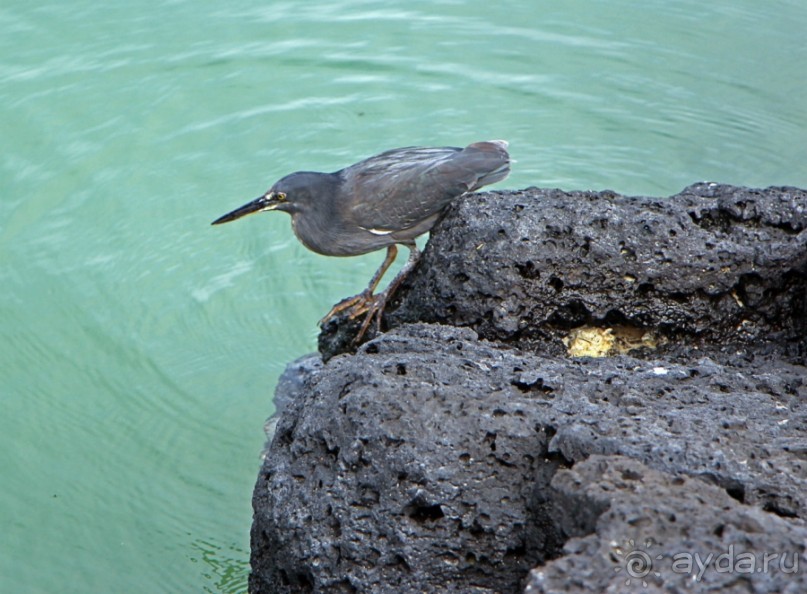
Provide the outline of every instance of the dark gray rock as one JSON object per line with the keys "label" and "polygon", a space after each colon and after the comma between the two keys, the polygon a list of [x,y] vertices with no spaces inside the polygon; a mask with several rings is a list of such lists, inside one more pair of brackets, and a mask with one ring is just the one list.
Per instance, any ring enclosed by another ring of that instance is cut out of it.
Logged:
{"label": "dark gray rock", "polygon": [[484,338],[504,340],[532,349],[562,351],[561,338],[575,326],[624,324],[655,329],[674,344],[733,343],[760,345],[762,341],[806,355],[807,315],[807,192],[792,188],[749,189],[715,184],[696,184],[667,199],[627,197],[611,194],[538,190],[474,195],[457,202],[437,230],[420,266],[400,295],[402,302],[389,324],[422,321],[474,327]]}
{"label": "dark gray rock", "polygon": [[[668,342],[667,351],[706,344],[766,345],[804,363],[807,354],[807,192],[794,188],[750,189],[702,182],[668,198],[627,197],[608,192],[566,192],[540,189],[472,194],[456,202],[435,229],[418,267],[399,291],[397,312],[391,306],[384,322],[390,327],[417,321],[472,327],[485,338],[510,342],[528,349],[560,355],[565,350],[561,341],[571,328],[586,325],[608,326],[618,324],[653,329]],[[355,327],[336,323],[323,329],[319,348],[325,359],[340,352],[350,352]]]}
{"label": "dark gray rock", "polygon": [[[545,489],[561,460],[547,453],[551,435],[538,426],[531,402],[543,392],[521,391],[502,375],[492,395],[487,374],[511,354],[477,342],[472,331],[420,325],[407,332],[386,335],[354,357],[337,357],[319,372],[309,376],[304,390],[282,415],[255,489],[251,592],[332,592],[513,591],[531,568],[563,545],[543,507],[532,495],[538,481]],[[511,374],[509,359],[501,372]]]}
{"label": "dark gray rock", "polygon": [[[472,592],[516,592],[530,567],[561,555],[561,546],[570,535],[590,532],[607,506],[586,504],[571,508],[548,486],[556,471],[595,454],[628,456],[669,475],[697,477],[734,501],[774,512],[760,514],[777,531],[783,518],[803,517],[807,508],[807,464],[804,447],[807,424],[807,383],[803,368],[758,356],[740,370],[704,358],[686,365],[632,358],[566,359],[535,355],[478,339],[472,331],[442,326],[406,325],[367,344],[354,356],[337,357],[308,378],[281,418],[254,493],[252,592]],[[658,506],[653,495],[641,505]]]}
{"label": "dark gray rock", "polygon": [[[434,231],[422,259],[383,319],[385,332],[349,355],[358,322],[332,321],[322,332],[319,346],[326,364],[312,357],[294,363],[279,384],[274,432],[255,488],[250,593],[299,592],[520,592],[652,591],[806,592],[804,542],[807,510],[807,192],[791,188],[756,190],[700,183],[669,199],[631,198],[608,193],[567,193],[534,189],[471,195],[454,205]],[[657,346],[607,358],[568,358],[563,339],[582,325],[604,328],[627,327],[654,334]],[[800,559],[800,572],[701,570],[701,582],[671,566],[676,553],[716,557],[730,551],[735,555],[785,554],[785,570]],[[627,572],[631,552],[652,554],[660,564],[639,582]]]}
{"label": "dark gray rock", "polygon": [[794,523],[768,514],[758,508],[741,505],[722,490],[698,480],[659,472],[629,458],[593,456],[570,469],[558,472],[551,484],[552,497],[566,523],[573,529],[575,519],[589,515],[591,509],[604,510],[593,524],[583,526],[583,533],[566,542],[562,556],[531,572],[525,594],[589,594],[593,592],[632,592],[665,593],[699,591],[744,594],[799,594],[807,590],[807,530],[802,523]]}
{"label": "dark gray rock", "polygon": [[266,456],[269,444],[274,436],[277,424],[289,405],[303,396],[306,379],[320,371],[323,366],[322,358],[315,354],[307,354],[288,364],[279,379],[275,390],[274,405],[275,411],[266,421],[264,428],[268,440],[261,458]]}

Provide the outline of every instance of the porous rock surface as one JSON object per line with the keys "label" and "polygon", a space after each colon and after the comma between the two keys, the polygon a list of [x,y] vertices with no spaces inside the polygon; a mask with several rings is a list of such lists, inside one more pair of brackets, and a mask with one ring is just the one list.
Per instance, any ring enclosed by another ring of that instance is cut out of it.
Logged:
{"label": "porous rock surface", "polygon": [[[605,592],[644,591],[807,592],[807,370],[804,365],[807,348],[807,192],[791,188],[755,190],[700,183],[669,199],[628,198],[606,193],[568,193],[533,189],[472,195],[456,203],[435,230],[419,266],[402,288],[384,326],[392,328],[349,354],[350,324],[331,324],[323,333],[320,346],[327,364],[315,355],[290,365],[277,390],[278,413],[253,498],[251,592]],[[562,338],[576,326],[630,325],[657,333],[658,347],[606,358],[568,358]]]}
{"label": "porous rock surface", "polygon": [[805,589],[804,556],[807,531],[803,524],[772,516],[758,507],[739,504],[723,490],[684,474],[674,475],[653,470],[635,460],[623,457],[594,455],[570,469],[558,472],[550,487],[561,515],[584,517],[590,509],[604,510],[590,534],[569,540],[560,558],[531,571],[525,594],[553,592],[588,594],[594,592],[764,592],[772,594],[798,594]]}
{"label": "porous rock surface", "polygon": [[455,204],[404,296],[394,322],[431,321],[473,327],[485,338],[502,340],[527,348],[560,352],[560,339],[571,328],[585,324],[627,324],[656,330],[673,343],[718,344],[727,341],[784,348],[804,360],[807,329],[807,302],[804,273],[807,269],[807,192],[790,188],[757,190],[713,184],[697,184],[668,199],[635,198],[596,193],[527,190],[500,195],[490,193]]}
{"label": "porous rock surface", "polygon": [[[807,266],[807,191],[794,188],[751,189],[701,182],[670,198],[625,197],[609,192],[567,192],[538,189],[474,194],[454,203],[434,230],[418,267],[398,293],[398,308],[385,317],[388,326],[427,321],[474,328],[482,337],[541,352],[564,354],[562,340],[570,329],[588,324],[625,325],[653,329],[675,349],[681,342],[691,346],[737,343],[768,347],[804,362],[807,355],[807,298],[804,291]],[[320,350],[325,358],[350,350],[356,324],[332,324],[320,336]]]}

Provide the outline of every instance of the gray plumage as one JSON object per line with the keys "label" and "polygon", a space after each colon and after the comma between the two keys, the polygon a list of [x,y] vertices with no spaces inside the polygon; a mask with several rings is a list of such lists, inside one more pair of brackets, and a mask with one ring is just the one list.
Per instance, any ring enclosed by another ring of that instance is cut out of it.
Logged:
{"label": "gray plumage", "polygon": [[510,162],[506,141],[476,142],[463,149],[454,147],[407,147],[387,151],[333,173],[297,172],[284,177],[277,182],[260,198],[216,220],[213,224],[223,223],[251,213],[266,210],[281,210],[290,213],[294,231],[299,240],[311,250],[327,256],[352,256],[371,252],[396,243],[410,244],[414,238],[428,231],[453,199],[463,194],[502,180],[508,175]]}
{"label": "gray plumage", "polygon": [[[387,247],[387,256],[365,291],[334,306],[321,324],[342,311],[350,310],[352,319],[366,312],[366,317],[355,340],[360,340],[374,317],[378,328],[386,302],[417,261],[419,254],[414,239],[430,230],[454,198],[507,178],[510,170],[510,160],[506,141],[496,140],[473,143],[464,148],[450,147],[409,147],[389,150],[333,173],[295,172],[280,179],[262,196],[215,220],[214,225],[231,221],[256,212],[280,210],[290,214],[295,235],[310,250],[327,256],[355,256]],[[397,255],[396,243],[410,248],[409,261],[383,292],[373,294],[382,277]]]}

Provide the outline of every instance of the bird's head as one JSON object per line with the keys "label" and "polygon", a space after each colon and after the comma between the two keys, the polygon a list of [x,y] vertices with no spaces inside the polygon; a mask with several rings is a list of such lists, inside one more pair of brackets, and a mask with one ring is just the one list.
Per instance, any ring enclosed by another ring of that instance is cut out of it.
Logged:
{"label": "bird's head", "polygon": [[278,210],[294,214],[300,211],[307,203],[313,199],[314,193],[327,183],[322,179],[330,175],[313,172],[297,172],[286,176],[279,180],[266,192],[256,199],[228,213],[213,221],[212,225],[226,223],[257,212]]}

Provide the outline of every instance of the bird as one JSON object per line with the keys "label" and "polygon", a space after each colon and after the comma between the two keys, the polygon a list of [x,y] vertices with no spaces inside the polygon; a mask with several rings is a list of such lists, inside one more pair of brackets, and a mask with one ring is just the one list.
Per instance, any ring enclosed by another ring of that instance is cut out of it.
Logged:
{"label": "bird", "polygon": [[[505,179],[510,173],[510,158],[506,140],[473,142],[465,147],[429,147],[413,146],[388,150],[332,173],[300,171],[282,177],[259,197],[214,220],[211,225],[220,225],[258,212],[281,211],[290,214],[293,233],[306,248],[321,255],[343,257],[361,255],[386,248],[386,256],[365,290],[336,304],[319,323],[320,327],[337,314],[348,311],[350,320],[366,315],[354,341],[359,343],[374,318],[378,331],[385,306],[421,256],[414,239],[431,230],[454,199]],[[409,259],[383,292],[375,293],[382,278],[397,256],[399,244],[409,249]]]}

